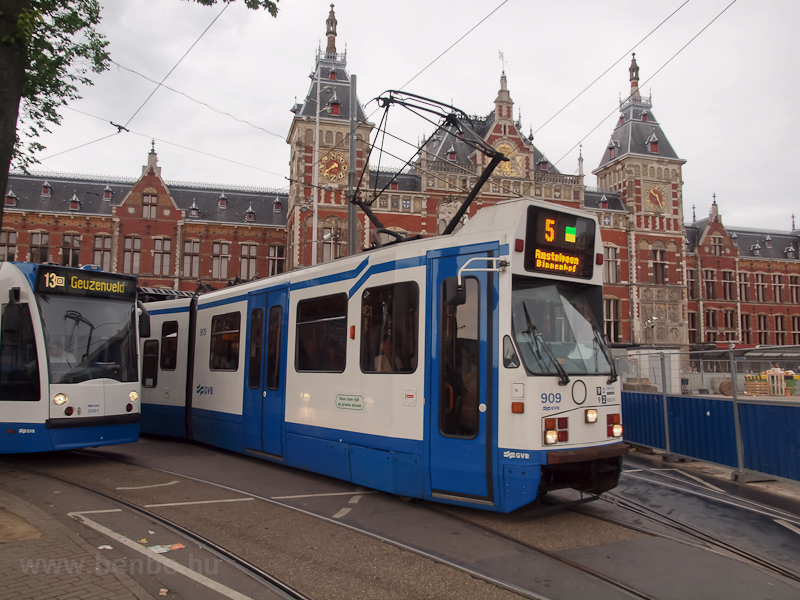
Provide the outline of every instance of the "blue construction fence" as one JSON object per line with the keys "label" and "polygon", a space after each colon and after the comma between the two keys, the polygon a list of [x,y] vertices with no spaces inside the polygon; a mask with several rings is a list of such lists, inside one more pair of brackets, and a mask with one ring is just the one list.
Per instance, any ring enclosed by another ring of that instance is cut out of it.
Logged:
{"label": "blue construction fence", "polygon": [[623,379],[622,410],[625,441],[676,455],[728,466],[740,472],[746,471],[800,482],[800,386],[795,387],[795,371],[778,366],[776,362],[756,362],[741,356],[709,359],[710,354],[648,351],[628,353],[620,371]]}
{"label": "blue construction fence", "polygon": [[[732,398],[719,398],[704,396],[670,395],[636,392],[622,392],[622,409],[624,438],[627,442],[666,451],[670,453],[737,468],[737,439],[734,420],[734,407],[738,412],[743,452],[743,469],[765,474],[800,481],[800,403],[750,399],[734,402]],[[667,430],[669,434],[669,448],[667,444]]]}

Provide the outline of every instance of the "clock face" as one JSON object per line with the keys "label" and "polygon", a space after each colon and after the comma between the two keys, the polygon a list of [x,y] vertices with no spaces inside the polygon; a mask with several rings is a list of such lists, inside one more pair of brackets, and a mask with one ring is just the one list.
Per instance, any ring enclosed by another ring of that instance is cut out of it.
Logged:
{"label": "clock face", "polygon": [[654,211],[663,211],[667,206],[667,194],[665,188],[659,185],[651,185],[646,189],[644,201],[647,208]]}
{"label": "clock face", "polygon": [[516,149],[506,143],[501,143],[496,150],[502,153],[510,160],[501,162],[498,166],[498,169],[503,175],[515,177],[522,177],[522,167],[523,157],[516,155]]}
{"label": "clock face", "polygon": [[324,179],[333,183],[342,181],[346,176],[348,172],[348,158],[344,153],[336,151],[331,151],[323,155],[319,161],[319,175]]}

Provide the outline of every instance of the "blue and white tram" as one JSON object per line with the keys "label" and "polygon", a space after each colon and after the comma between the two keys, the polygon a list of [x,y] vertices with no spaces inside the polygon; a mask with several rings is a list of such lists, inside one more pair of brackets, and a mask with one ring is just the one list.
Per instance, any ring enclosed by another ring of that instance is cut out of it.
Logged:
{"label": "blue and white tram", "polygon": [[[0,453],[38,452],[133,442],[138,440],[140,421],[136,277],[89,270],[43,264],[0,262]],[[142,320],[142,334],[148,335],[146,318]]]}
{"label": "blue and white tram", "polygon": [[598,493],[616,486],[627,445],[621,442],[620,391],[609,350],[598,328],[602,320],[602,245],[596,219],[584,212],[521,198],[483,209],[453,235],[411,241],[195,297],[149,305],[154,337],[143,342],[143,432],[181,436],[401,495],[507,512],[531,502],[547,490],[567,487]]}

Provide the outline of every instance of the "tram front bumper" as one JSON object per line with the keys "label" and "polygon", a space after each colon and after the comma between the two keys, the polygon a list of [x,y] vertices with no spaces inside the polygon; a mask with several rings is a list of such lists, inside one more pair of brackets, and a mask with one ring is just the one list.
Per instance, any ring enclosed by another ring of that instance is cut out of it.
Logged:
{"label": "tram front bumper", "polygon": [[580,462],[584,462],[627,455],[630,448],[628,444],[619,442],[610,445],[566,450],[549,451],[547,457],[547,465],[553,465],[564,464]]}

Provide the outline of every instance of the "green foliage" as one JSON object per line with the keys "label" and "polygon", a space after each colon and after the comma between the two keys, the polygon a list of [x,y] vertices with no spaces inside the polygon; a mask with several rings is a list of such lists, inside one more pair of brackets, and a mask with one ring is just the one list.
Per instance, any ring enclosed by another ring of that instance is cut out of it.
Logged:
{"label": "green foliage", "polygon": [[[24,169],[35,162],[34,153],[44,148],[36,140],[42,132],[50,132],[49,126],[60,124],[62,119],[58,109],[79,98],[78,85],[92,85],[90,73],[98,74],[108,69],[111,57],[107,51],[108,41],[95,29],[101,20],[99,0],[29,0],[28,7],[22,10],[17,21],[17,33],[15,37],[3,36],[2,44],[18,44],[26,47],[27,58],[19,121],[14,147],[13,164]],[[243,0],[247,7],[254,10],[265,8],[273,17],[278,13],[277,0]],[[212,6],[220,2],[228,4],[237,0],[189,0],[205,6]],[[19,131],[24,131],[29,141],[26,149],[22,148]],[[5,101],[18,101],[10,98]]]}
{"label": "green foliage", "polygon": [[[270,0],[244,0],[244,4],[250,9],[257,10],[262,8],[268,11],[273,17],[277,17],[278,9],[277,4],[279,0],[272,1]],[[235,0],[187,0],[190,1],[194,1],[202,5],[211,6],[215,5],[220,1],[223,3],[227,4],[237,1]]]}
{"label": "green foliage", "polygon": [[29,8],[22,11],[18,20],[18,32],[15,42],[25,45],[28,63],[26,69],[20,108],[20,127],[31,141],[24,152],[18,134],[14,150],[14,162],[19,166],[24,167],[34,162],[33,152],[43,148],[36,140],[42,132],[49,132],[52,124],[59,125],[62,119],[57,109],[78,98],[78,85],[91,85],[90,72],[100,73],[109,67],[110,57],[106,49],[108,42],[95,28],[100,23],[100,5],[98,0],[30,0]]}

